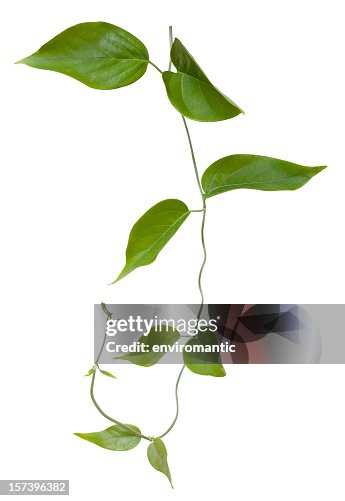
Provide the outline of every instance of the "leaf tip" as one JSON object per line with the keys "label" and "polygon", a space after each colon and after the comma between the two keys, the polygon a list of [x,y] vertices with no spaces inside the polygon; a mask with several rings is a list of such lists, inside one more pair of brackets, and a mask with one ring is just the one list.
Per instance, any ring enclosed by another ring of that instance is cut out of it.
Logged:
{"label": "leaf tip", "polygon": [[219,373],[219,376],[217,377],[224,377],[226,376],[226,372],[224,368],[224,366],[222,366],[222,368]]}
{"label": "leaf tip", "polygon": [[121,280],[120,274],[115,280],[108,284],[108,285],[112,285],[116,284],[119,280]]}
{"label": "leaf tip", "polygon": [[13,63],[16,64],[27,64],[26,61],[27,58],[24,58],[15,62]]}
{"label": "leaf tip", "polygon": [[120,280],[126,276],[130,273],[130,270],[126,270],[126,267],[125,267],[114,281],[108,284],[109,285],[113,285],[120,281]]}

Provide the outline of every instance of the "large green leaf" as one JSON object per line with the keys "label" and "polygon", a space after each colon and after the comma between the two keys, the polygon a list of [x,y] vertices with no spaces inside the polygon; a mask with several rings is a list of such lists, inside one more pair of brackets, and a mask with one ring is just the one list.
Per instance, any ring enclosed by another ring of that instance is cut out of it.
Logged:
{"label": "large green leaf", "polygon": [[326,168],[326,166],[312,167],[306,167],[289,162],[269,157],[253,155],[232,155],[220,159],[207,168],[202,177],[202,185],[206,198],[228,191],[242,188],[262,190],[266,191],[289,190],[296,190],[305,184],[314,176]]}
{"label": "large green leaf", "polygon": [[141,41],[131,34],[121,28],[105,22],[92,22],[78,24],[67,29],[42,46],[38,51],[30,56],[17,62],[40,69],[56,71],[67,75],[78,80],[92,88],[104,90],[119,88],[131,84],[140,78],[145,72],[147,68],[149,57],[148,51]]}
{"label": "large green leaf", "polygon": [[179,40],[175,39],[171,49],[171,59],[178,72],[176,73],[169,71],[163,73],[163,78],[169,99],[175,108],[183,115],[193,120],[209,122],[220,121],[232,118],[243,112],[236,104],[218,90],[210,81],[191,55]]}
{"label": "large green leaf", "polygon": [[139,267],[148,265],[155,261],[159,253],[176,232],[188,216],[191,213],[185,203],[176,199],[168,199],[158,203],[148,210],[134,225],[130,233],[126,253],[126,265],[113,284],[123,278],[134,270]]}
{"label": "large green leaf", "polygon": [[[103,448],[115,451],[126,451],[135,448],[139,443],[141,439],[140,437],[132,434],[127,430],[118,425],[114,425],[100,432],[88,433],[75,433],[75,435],[83,439],[93,443]],[[126,425],[129,426],[137,432],[140,433],[140,429],[135,426],[131,425]]]}
{"label": "large green leaf", "polygon": [[173,487],[172,481],[167,459],[167,450],[163,441],[159,438],[155,438],[148,448],[147,453],[148,459],[153,468],[167,476],[169,480],[172,487]]}
{"label": "large green leaf", "polygon": [[185,345],[194,349],[196,351],[188,351],[184,350],[183,355],[184,362],[191,371],[197,374],[218,377],[222,377],[226,375],[225,370],[221,362],[220,355],[216,350],[219,345],[215,334],[209,331],[202,332],[200,330],[199,333],[188,341]]}
{"label": "large green leaf", "polygon": [[144,344],[147,351],[143,353],[130,353],[114,358],[119,359],[126,360],[132,363],[140,366],[149,367],[159,362],[160,359],[165,355],[165,351],[154,351],[154,346],[160,347],[171,346],[181,337],[178,331],[163,326],[160,330],[151,329],[148,335],[144,335],[139,338],[138,342]]}

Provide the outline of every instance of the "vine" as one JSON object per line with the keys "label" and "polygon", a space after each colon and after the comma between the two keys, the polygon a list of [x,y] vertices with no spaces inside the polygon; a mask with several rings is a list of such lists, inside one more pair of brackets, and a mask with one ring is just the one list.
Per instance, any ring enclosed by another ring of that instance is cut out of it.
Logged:
{"label": "vine", "polygon": [[[308,167],[269,157],[244,154],[230,155],[217,160],[206,169],[200,179],[187,119],[203,122],[215,122],[233,118],[244,112],[241,108],[217,89],[182,43],[175,37],[169,27],[170,52],[168,70],[163,72],[149,57],[148,50],[142,42],[126,30],[105,22],[78,24],[65,30],[46,43],[37,52],[17,62],[33,67],[59,72],[76,79],[92,88],[104,90],[116,89],[132,84],[144,76],[149,65],[158,71],[165,87],[168,99],[181,116],[186,133],[196,180],[202,203],[202,209],[190,210],[185,203],[177,199],[169,199],[156,203],[135,223],[130,233],[126,253],[126,264],[112,284],[122,279],[139,267],[153,263],[161,251],[192,212],[201,213],[201,239],[203,258],[198,277],[198,286],[200,294],[200,305],[197,315],[198,323],[204,307],[204,294],[202,286],[202,277],[207,258],[205,239],[205,225],[207,210],[207,199],[222,193],[237,189],[253,189],[266,191],[295,190],[301,187],[326,167]],[[106,341],[106,331],[101,348],[93,366],[85,376],[91,376],[90,394],[91,399],[98,412],[114,425],[100,432],[74,434],[101,447],[115,451],[132,450],[143,439],[149,441],[147,453],[148,459],[153,468],[166,475],[172,485],[171,475],[168,464],[166,447],[162,439],[172,430],[179,416],[179,386],[185,367],[197,374],[219,377],[226,375],[219,354],[212,354],[207,364],[194,353],[183,351],[184,362],[176,380],[175,391],[176,410],[174,418],[167,430],[157,437],[144,435],[138,427],[120,422],[105,413],[96,400],[94,391],[97,371],[110,378],[116,378],[113,374],[100,368],[98,363]],[[177,332],[168,329],[164,331],[150,330],[146,340],[158,344],[172,344],[181,336]],[[119,357],[141,366],[151,366],[158,362],[163,355],[157,356],[150,350],[141,356],[130,354]],[[212,332],[200,330],[186,345],[200,344],[209,346],[218,343]],[[113,316],[103,302],[102,307],[108,322]]]}

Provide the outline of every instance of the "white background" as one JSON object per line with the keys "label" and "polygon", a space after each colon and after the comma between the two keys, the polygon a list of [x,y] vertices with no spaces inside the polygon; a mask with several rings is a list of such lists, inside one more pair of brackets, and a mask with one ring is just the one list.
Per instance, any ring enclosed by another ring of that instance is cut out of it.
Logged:
{"label": "white background", "polygon": [[[71,433],[101,430],[109,425],[92,406],[88,394],[89,380],[82,377],[92,363],[94,303],[193,303],[198,302],[197,275],[202,256],[199,236],[200,214],[192,214],[152,266],[139,269],[115,286],[108,286],[122,268],[128,234],[134,222],[153,204],[165,198],[181,198],[193,209],[201,207],[181,118],[168,101],[159,75],[151,66],[140,82],[116,91],[95,91],[63,75],[12,65],[67,27],[83,21],[107,21],[129,30],[147,45],[152,60],[165,69],[168,62],[168,24],[191,51],[213,82],[245,110],[246,115],[218,124],[190,123],[200,171],[222,156],[235,153],[255,153],[281,158],[306,165],[330,165],[298,192],[270,193],[238,190],[209,200],[206,233],[209,258],[203,279],[208,303],[344,303],[343,229],[344,209],[344,33],[341,1],[294,0],[183,1],[78,1],[12,0],[1,3],[1,193],[2,235],[1,282],[2,292],[1,339],[1,478],[70,478],[72,499],[208,499],[222,495],[237,500],[344,499],[344,485],[341,479],[344,445],[343,366],[231,366],[225,379],[208,379],[186,373],[181,385],[181,419],[166,440],[175,489],[171,491],[165,478],[148,466],[144,444],[129,453],[113,453],[81,441]],[[148,434],[157,435],[167,427],[173,415],[173,389],[177,366],[156,368],[116,367],[118,381],[99,379],[96,391],[103,408],[117,418],[137,425]]]}

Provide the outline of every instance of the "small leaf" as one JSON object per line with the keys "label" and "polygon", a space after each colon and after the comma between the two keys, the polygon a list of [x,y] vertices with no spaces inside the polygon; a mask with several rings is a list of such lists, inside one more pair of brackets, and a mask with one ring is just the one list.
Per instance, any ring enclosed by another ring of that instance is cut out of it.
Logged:
{"label": "small leaf", "polygon": [[[220,354],[216,351],[212,352],[214,346],[219,346],[216,336],[210,331],[203,332],[199,331],[199,333],[188,341],[185,346],[196,347],[201,346],[200,351],[188,351],[184,350],[183,355],[184,362],[189,369],[196,374],[217,377],[224,377],[226,374],[225,370],[221,362]],[[204,346],[205,352],[201,351]]]}
{"label": "small leaf", "polygon": [[163,441],[159,438],[155,438],[148,448],[147,453],[148,459],[153,468],[167,476],[173,489],[173,486],[170,472],[167,460],[167,450]]}
{"label": "small leaf", "polygon": [[193,120],[209,122],[220,121],[232,118],[243,112],[236,104],[218,90],[210,81],[191,55],[179,40],[175,39],[171,49],[171,59],[178,72],[176,73],[169,71],[163,73],[163,79],[169,99],[173,106],[183,115]]}
{"label": "small leaf", "polygon": [[[141,438],[135,435],[131,434],[128,430],[123,428],[119,425],[114,425],[100,432],[88,433],[75,433],[75,435],[83,439],[93,443],[103,448],[115,451],[126,451],[135,448],[140,442]],[[136,432],[141,433],[139,428],[135,426],[131,425],[127,425],[134,429]]]}
{"label": "small leaf", "polygon": [[85,373],[85,377],[90,376],[93,374],[94,374],[94,373],[96,369],[93,367],[93,369],[92,367],[86,375]]}
{"label": "small leaf", "polygon": [[326,166],[314,167],[306,167],[282,160],[263,156],[251,155],[232,155],[220,159],[207,168],[202,177],[202,185],[206,198],[228,191],[244,188],[261,190],[266,191],[289,190],[296,190],[305,184],[314,176],[326,168]]}
{"label": "small leaf", "polygon": [[41,69],[55,71],[67,75],[80,81],[90,87],[103,90],[113,89],[129,85],[133,83],[143,76],[147,68],[149,57],[148,51],[141,41],[127,31],[108,23],[102,22],[90,22],[76,25],[67,29],[42,46],[37,52],[17,62]]}
{"label": "small leaf", "polygon": [[111,318],[112,316],[112,314],[108,309],[106,304],[102,302],[101,305],[103,312],[109,317],[107,318]]}
{"label": "small leaf", "polygon": [[145,367],[149,367],[159,362],[160,359],[165,355],[165,351],[159,352],[153,351],[153,346],[172,346],[180,337],[179,333],[171,328],[162,327],[161,330],[152,329],[147,336],[144,335],[139,338],[138,342],[144,344],[147,351],[142,353],[130,353],[114,358],[128,361],[134,364]]}
{"label": "small leaf", "polygon": [[118,277],[113,283],[118,281],[139,267],[148,265],[155,261],[159,253],[181,226],[190,213],[189,209],[184,202],[176,199],[168,199],[158,203],[148,210],[134,225],[130,233],[126,253],[126,265]]}
{"label": "small leaf", "polygon": [[109,372],[101,369],[99,369],[102,374],[111,378],[113,378],[117,379],[116,376]]}

